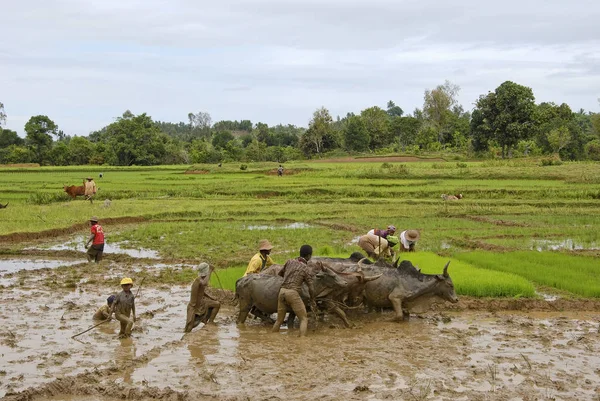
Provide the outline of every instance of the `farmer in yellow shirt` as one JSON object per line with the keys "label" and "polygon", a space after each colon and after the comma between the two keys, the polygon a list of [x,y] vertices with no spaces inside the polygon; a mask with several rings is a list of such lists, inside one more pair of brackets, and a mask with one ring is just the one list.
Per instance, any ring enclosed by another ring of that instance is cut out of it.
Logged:
{"label": "farmer in yellow shirt", "polygon": [[253,256],[249,263],[244,276],[251,274],[255,274],[274,264],[274,263],[269,255],[273,247],[267,239],[259,241],[259,252]]}

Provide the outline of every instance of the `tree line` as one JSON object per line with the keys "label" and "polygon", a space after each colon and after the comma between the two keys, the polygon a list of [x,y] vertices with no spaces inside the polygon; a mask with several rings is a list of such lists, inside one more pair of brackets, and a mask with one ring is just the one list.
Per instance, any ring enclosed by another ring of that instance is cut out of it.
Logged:
{"label": "tree line", "polygon": [[143,165],[264,161],[280,162],[345,154],[370,153],[403,153],[452,152],[471,157],[500,157],[505,158],[554,154],[565,160],[600,160],[600,114],[581,110],[574,112],[567,104],[543,103],[536,104],[532,89],[509,81],[504,82],[496,89],[478,98],[472,111],[465,111],[456,99],[461,88],[447,81],[432,89],[425,90],[423,106],[407,114],[391,100],[384,108],[375,106],[334,119],[328,109],[321,107],[314,112],[306,128],[287,125],[270,126],[261,122],[254,124],[249,120],[212,122],[211,116],[206,112],[188,113],[188,121],[176,123],[155,121],[145,113],[137,115],[127,111],[114,122],[84,137],[65,134],[47,115],[32,116],[25,126],[26,138],[19,137],[16,132],[1,127],[7,121],[4,105],[0,102],[0,164],[37,163],[44,165],[83,165],[87,164],[130,165]]}

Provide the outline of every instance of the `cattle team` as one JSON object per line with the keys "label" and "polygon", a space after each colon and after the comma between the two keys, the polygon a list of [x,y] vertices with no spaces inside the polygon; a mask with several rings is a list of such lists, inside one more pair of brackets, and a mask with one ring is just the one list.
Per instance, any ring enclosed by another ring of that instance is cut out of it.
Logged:
{"label": "cattle team", "polygon": [[[302,245],[298,257],[290,259],[281,267],[276,265],[270,255],[273,246],[267,239],[259,240],[258,251],[250,260],[243,277],[239,281],[258,274],[280,276],[281,283],[276,297],[277,301],[276,311],[277,317],[271,330],[278,333],[288,311],[288,328],[296,316],[300,321],[300,336],[306,336],[308,324],[308,312],[301,293],[304,284],[308,290],[308,305],[313,313],[318,312],[317,295],[314,289],[313,282],[318,273],[325,270],[322,263],[309,266],[313,251],[310,245]],[[201,323],[213,325],[216,316],[220,309],[220,302],[206,292],[214,267],[202,261],[198,266],[198,276],[191,285],[190,299],[188,303],[184,332],[189,333]],[[358,239],[358,244],[369,256],[377,259],[393,257],[397,252],[413,252],[420,236],[417,230],[405,230],[395,237],[396,227],[390,224],[386,229],[373,229]],[[135,305],[135,297],[131,291],[134,284],[132,278],[126,277],[120,281],[122,291],[118,294],[109,295],[107,304],[100,307],[93,318],[105,322],[111,320],[113,314],[121,325],[119,338],[130,337],[136,320]],[[97,216],[89,218],[90,228],[90,236],[86,243],[88,262],[101,262],[104,249],[104,231]],[[347,273],[336,271],[333,275],[347,275],[349,279],[364,284],[381,276],[366,278],[361,272]],[[338,310],[344,322],[348,325],[345,315],[334,302],[344,302],[360,295],[349,296],[346,290],[344,299],[336,300],[329,299],[327,304]],[[270,319],[269,313],[265,313],[253,305],[249,312],[256,317],[266,320]],[[397,244],[399,250],[393,251]],[[354,258],[354,263],[360,261]]]}

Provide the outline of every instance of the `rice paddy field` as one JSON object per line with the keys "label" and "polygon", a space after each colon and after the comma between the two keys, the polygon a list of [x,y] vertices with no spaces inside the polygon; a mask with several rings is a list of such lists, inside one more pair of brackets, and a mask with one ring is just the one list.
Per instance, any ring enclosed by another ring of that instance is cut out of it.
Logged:
{"label": "rice paddy field", "polygon": [[[459,294],[477,297],[536,297],[538,287],[570,297],[600,297],[600,163],[565,163],[559,166],[543,166],[536,160],[469,162],[401,162],[396,158],[379,160],[356,159],[352,162],[326,161],[288,163],[283,178],[276,175],[276,163],[249,163],[244,171],[239,164],[143,167],[0,168],[0,204],[10,204],[0,211],[0,252],[6,256],[28,254],[32,248],[49,253],[54,243],[63,242],[75,233],[87,237],[87,219],[96,214],[104,227],[108,243],[117,243],[126,250],[146,249],[156,253],[160,259],[182,261],[188,264],[179,274],[164,277],[164,281],[186,281],[193,276],[190,265],[206,260],[218,267],[220,283],[212,283],[231,290],[261,239],[268,238],[274,245],[272,256],[278,264],[295,255],[302,243],[312,244],[316,255],[345,257],[361,248],[356,245],[358,237],[372,228],[394,224],[399,230],[416,229],[422,234],[415,253],[401,255],[428,273],[439,273],[447,260],[451,261],[450,272]],[[85,176],[94,176],[99,189],[93,205],[81,199],[72,200],[63,192],[63,185],[80,185]],[[464,194],[459,201],[442,201],[443,194]]]}
{"label": "rice paddy field", "polygon": [[[277,176],[275,163],[138,167],[0,168],[0,205],[0,238],[0,399],[10,401],[215,400],[287,400],[492,400],[597,400],[600,393],[600,328],[600,164],[582,163],[542,166],[539,160],[465,162],[430,160],[395,156],[286,163],[284,177]],[[272,256],[277,264],[297,255],[301,244],[312,244],[316,256],[346,257],[358,250],[358,237],[375,227],[380,228],[393,224],[400,230],[417,229],[421,234],[415,252],[400,254],[427,274],[440,274],[447,261],[459,302],[432,303],[410,311],[410,321],[394,322],[392,310],[345,309],[352,326],[348,329],[333,313],[316,320],[311,312],[308,337],[298,338],[294,327],[271,333],[272,325],[253,318],[236,325],[238,309],[232,292],[262,238],[274,244]],[[222,303],[214,324],[201,325],[184,335],[190,288],[202,260],[217,267],[207,291]],[[133,278],[137,318],[131,338],[116,339],[120,323],[109,320],[99,326],[91,317],[109,294],[119,291],[121,277]],[[98,216],[106,234],[105,257],[100,263],[86,263],[85,250],[90,216]],[[86,176],[94,176],[99,190],[93,202],[67,197],[62,185],[80,185]],[[442,194],[463,194],[463,200],[443,201]]]}

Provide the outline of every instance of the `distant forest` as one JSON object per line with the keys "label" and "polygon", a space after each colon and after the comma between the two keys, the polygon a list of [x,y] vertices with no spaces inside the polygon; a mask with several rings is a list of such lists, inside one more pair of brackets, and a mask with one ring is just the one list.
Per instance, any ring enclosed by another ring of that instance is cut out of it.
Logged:
{"label": "distant forest", "polygon": [[44,115],[33,116],[25,125],[26,138],[20,138],[15,131],[2,128],[6,120],[4,105],[0,102],[0,164],[35,163],[42,165],[143,165],[270,161],[282,163],[287,161],[336,156],[346,154],[413,154],[444,153],[466,158],[505,158],[552,155],[564,160],[600,160],[600,114],[582,110],[574,112],[566,103],[536,103],[532,89],[509,81],[504,82],[497,89],[477,98],[473,111],[467,111],[457,102],[458,86],[447,81],[433,89],[425,90],[423,106],[408,114],[392,100],[388,101],[385,108],[374,106],[364,109],[358,114],[350,113],[334,119],[325,106],[315,110],[306,127],[287,125],[270,126],[260,122],[254,123],[250,120],[213,122],[208,112],[189,113],[187,121],[178,123],[155,121],[145,113],[136,115],[127,110],[111,124],[91,133],[86,137],[72,136],[62,131],[52,119]]}

